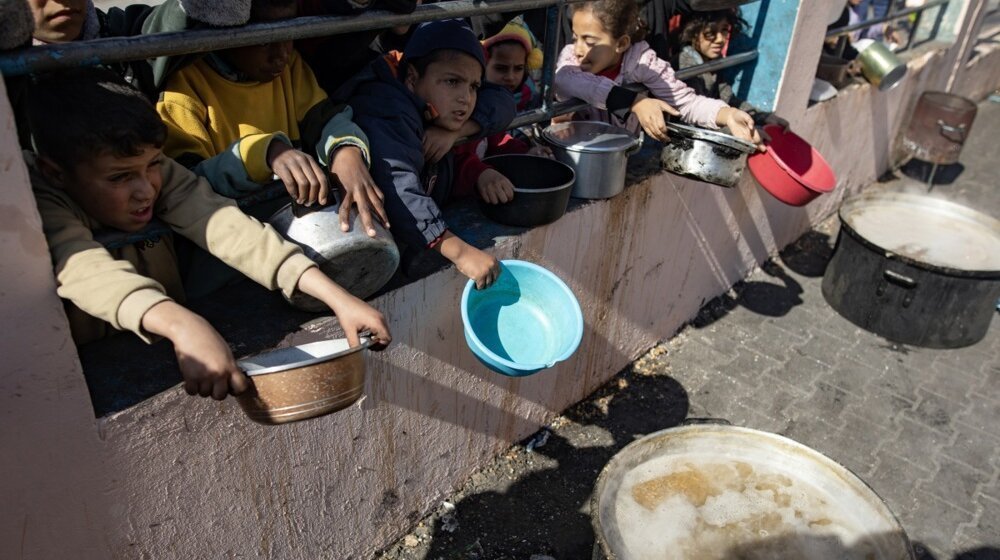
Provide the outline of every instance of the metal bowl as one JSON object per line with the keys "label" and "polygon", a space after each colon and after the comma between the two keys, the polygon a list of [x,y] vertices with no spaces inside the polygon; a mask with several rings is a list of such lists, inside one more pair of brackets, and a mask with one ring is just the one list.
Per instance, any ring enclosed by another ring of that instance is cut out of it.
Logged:
{"label": "metal bowl", "polygon": [[565,214],[576,175],[572,168],[566,164],[556,160],[538,156],[523,154],[508,154],[485,158],[482,162],[489,165],[510,180],[514,187],[515,194],[512,201],[500,204],[491,204],[480,199],[480,207],[485,215],[498,223],[520,227],[532,227],[547,224],[557,220]]}
{"label": "metal bowl", "polygon": [[[350,293],[362,299],[373,294],[390,280],[400,262],[399,252],[392,236],[376,221],[374,225],[377,235],[372,239],[365,232],[359,216],[355,213],[350,231],[344,233],[340,228],[338,213],[340,204],[314,208],[305,207],[293,202],[281,208],[267,220],[282,236],[300,246],[306,255],[317,263],[323,272]],[[316,312],[326,311],[327,307],[317,299],[297,291],[289,301],[294,306],[307,311]]]}
{"label": "metal bowl", "polygon": [[667,125],[670,136],[670,143],[665,146],[661,153],[661,163],[667,171],[706,182],[730,188],[737,186],[747,163],[747,156],[756,151],[756,145],[727,134],[672,122]]}
{"label": "metal bowl", "polygon": [[351,348],[345,338],[317,342],[276,350],[241,360],[237,363],[250,377],[252,388],[236,398],[250,420],[264,424],[281,424],[324,415],[343,409],[357,401],[362,394],[365,376],[365,363],[362,351],[370,345],[370,339],[364,338],[359,346]]}

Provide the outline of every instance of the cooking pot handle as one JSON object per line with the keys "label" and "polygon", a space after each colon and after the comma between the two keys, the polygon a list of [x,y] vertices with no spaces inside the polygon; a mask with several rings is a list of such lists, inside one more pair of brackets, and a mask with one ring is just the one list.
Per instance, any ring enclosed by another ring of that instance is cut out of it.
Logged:
{"label": "cooking pot handle", "polygon": [[904,288],[911,289],[917,287],[917,282],[909,277],[891,270],[885,270],[883,274],[885,279],[890,282]]}
{"label": "cooking pot handle", "polygon": [[[942,120],[938,120],[937,123],[940,129],[942,135],[952,141],[960,144],[965,142],[967,135],[966,125],[964,123],[957,126],[951,126],[947,124]],[[952,135],[958,136],[957,138],[953,136]]]}
{"label": "cooking pot handle", "polygon": [[732,426],[731,422],[725,419],[706,417],[687,418],[680,424],[684,426],[693,425],[721,425]]}
{"label": "cooking pot handle", "polygon": [[630,156],[634,154],[640,150],[644,142],[644,132],[640,129],[638,137],[633,145],[628,148],[625,152],[625,156]]}

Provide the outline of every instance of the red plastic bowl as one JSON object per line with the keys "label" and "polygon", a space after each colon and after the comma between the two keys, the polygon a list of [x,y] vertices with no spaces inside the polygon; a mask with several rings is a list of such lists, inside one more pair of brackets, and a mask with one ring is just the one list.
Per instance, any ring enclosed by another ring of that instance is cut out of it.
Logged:
{"label": "red plastic bowl", "polygon": [[747,163],[754,177],[763,188],[780,201],[793,206],[802,206],[824,193],[831,192],[836,186],[836,178],[831,168],[821,154],[799,136],[791,132],[784,132],[778,125],[767,125],[763,129],[771,138],[766,152],[753,154],[748,159]]}

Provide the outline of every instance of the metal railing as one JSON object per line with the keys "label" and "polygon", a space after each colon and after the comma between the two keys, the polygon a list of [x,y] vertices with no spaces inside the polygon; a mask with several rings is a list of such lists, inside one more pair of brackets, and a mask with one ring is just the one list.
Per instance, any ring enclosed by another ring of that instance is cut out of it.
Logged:
{"label": "metal railing", "polygon": [[[405,14],[374,10],[351,16],[309,16],[274,22],[250,24],[239,27],[190,30],[186,31],[99,39],[31,47],[0,54],[0,75],[13,76],[77,67],[196,53],[274,42],[311,38],[406,25],[447,18],[459,18],[500,13],[519,13],[530,9],[547,8],[541,90],[543,102],[541,108],[523,112],[511,123],[511,128],[543,121],[559,115],[583,109],[588,105],[578,99],[554,103],[552,84],[561,42],[562,21],[567,6],[585,0],[452,0],[438,3],[420,5],[413,13]],[[748,62],[757,59],[757,51],[753,50],[724,58],[677,72],[677,76],[682,79]]]}
{"label": "metal railing", "polygon": [[940,28],[949,0],[930,0],[921,6],[897,10],[897,1],[891,0],[888,12],[884,16],[863,21],[827,31],[826,37],[841,37],[838,47],[838,52],[842,53],[846,43],[846,36],[852,32],[869,28],[873,26],[906,18],[915,13],[916,17],[913,23],[906,44],[897,51],[906,51],[915,45],[915,38],[925,11],[938,7],[936,18],[932,29],[927,39],[919,43],[929,41],[936,37]]}

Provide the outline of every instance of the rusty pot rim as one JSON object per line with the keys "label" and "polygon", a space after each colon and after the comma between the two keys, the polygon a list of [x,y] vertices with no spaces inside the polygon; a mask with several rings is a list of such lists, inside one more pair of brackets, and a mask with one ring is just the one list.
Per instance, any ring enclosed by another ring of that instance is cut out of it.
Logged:
{"label": "rusty pot rim", "polygon": [[[345,338],[325,340],[277,349],[238,360],[237,365],[249,376],[254,376],[277,373],[337,359],[364,350],[373,343],[370,337],[361,337],[359,346],[350,347]],[[272,365],[256,363],[253,361],[264,358],[279,359],[281,354],[290,354],[297,350],[308,355],[310,350],[317,349],[330,343],[342,343],[347,345],[346,349],[320,355],[312,355],[293,361]]]}

